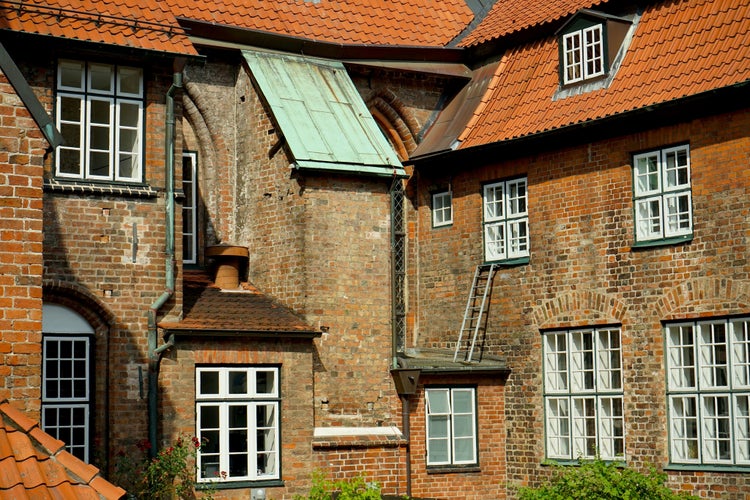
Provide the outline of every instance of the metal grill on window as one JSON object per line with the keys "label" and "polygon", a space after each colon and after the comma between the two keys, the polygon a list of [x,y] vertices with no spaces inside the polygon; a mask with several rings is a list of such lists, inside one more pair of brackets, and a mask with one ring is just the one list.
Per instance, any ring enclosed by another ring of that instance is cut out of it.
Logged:
{"label": "metal grill on window", "polygon": [[395,352],[403,352],[405,347],[406,327],[405,317],[406,313],[406,240],[403,181],[395,178],[391,188],[391,214],[392,234],[391,238],[392,280],[392,323]]}

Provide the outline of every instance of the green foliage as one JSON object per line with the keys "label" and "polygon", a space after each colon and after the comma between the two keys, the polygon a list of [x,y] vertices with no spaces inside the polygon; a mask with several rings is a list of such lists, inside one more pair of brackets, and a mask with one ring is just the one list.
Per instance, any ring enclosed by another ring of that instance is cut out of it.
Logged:
{"label": "green foliage", "polygon": [[326,478],[322,472],[317,471],[313,473],[313,484],[307,496],[295,495],[294,500],[381,500],[381,493],[380,486],[374,482],[366,482],[362,476],[358,476],[350,481],[342,480],[334,482]]}
{"label": "green foliage", "polygon": [[666,474],[660,473],[653,467],[646,474],[597,459],[592,461],[579,461],[579,467],[559,466],[554,477],[549,483],[537,488],[521,487],[518,492],[519,500],[677,500],[698,498],[685,493],[676,493],[665,486]]}
{"label": "green foliage", "polygon": [[[163,449],[152,459],[147,458],[150,445],[147,440],[140,440],[136,446],[137,450],[121,451],[117,453],[114,467],[113,482],[126,489],[130,498],[157,500],[191,500],[197,498],[195,490],[196,472],[195,466],[197,453],[202,445],[196,437],[189,438],[179,437],[173,445]],[[203,490],[200,498],[211,499],[212,490]]]}

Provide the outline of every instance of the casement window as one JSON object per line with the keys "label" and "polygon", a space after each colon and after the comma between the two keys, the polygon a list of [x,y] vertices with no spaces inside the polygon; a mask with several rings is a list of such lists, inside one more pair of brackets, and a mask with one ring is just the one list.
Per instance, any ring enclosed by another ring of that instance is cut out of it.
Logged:
{"label": "casement window", "polygon": [[668,410],[671,463],[679,464],[750,466],[750,317],[678,323],[666,325]]}
{"label": "casement window", "polygon": [[447,387],[445,388],[425,388],[426,412],[427,444],[427,466],[454,466],[477,465],[476,396],[476,389],[471,387]]}
{"label": "casement window", "polygon": [[90,446],[91,388],[92,376],[90,363],[91,351],[91,337],[87,335],[45,335],[43,339],[42,401],[41,420],[42,428],[49,434],[65,443],[68,452],[88,463]]}
{"label": "casement window", "polygon": [[567,85],[594,78],[605,74],[604,44],[603,27],[601,23],[562,35],[562,52],[563,60],[562,64],[563,84]]}
{"label": "casement window", "polygon": [[624,460],[625,441],[624,430],[621,337],[619,328],[607,327],[548,332],[543,334],[544,364],[544,397],[547,457],[551,459],[575,460],[581,458],[594,458],[598,455],[604,460]]}
{"label": "casement window", "polygon": [[183,262],[186,264],[197,264],[197,156],[195,152],[184,152],[182,158],[183,176],[182,180],[183,190],[185,196],[182,207],[183,223]]}
{"label": "casement window", "polygon": [[56,112],[57,126],[66,142],[57,148],[55,163],[55,174],[58,178],[96,181],[143,182],[143,158],[142,149],[143,133],[144,87],[143,72],[140,68],[70,60],[59,60],[57,78]]}
{"label": "casement window", "polygon": [[634,201],[636,243],[651,242],[670,241],[689,238],[692,234],[692,201],[689,146],[683,145],[634,155],[633,164]]}
{"label": "casement window", "polygon": [[437,227],[451,225],[453,221],[452,208],[452,194],[449,190],[444,192],[434,193],[432,196],[432,219],[433,227]]}
{"label": "casement window", "polygon": [[196,418],[197,436],[203,444],[198,453],[198,480],[202,482],[220,479],[228,481],[248,481],[280,479],[280,457],[279,428],[280,422],[279,369],[275,367],[232,367],[196,367]]}
{"label": "casement window", "polygon": [[487,184],[483,187],[484,236],[485,261],[499,261],[529,257],[529,233],[527,205],[527,178],[518,178],[511,180]]}

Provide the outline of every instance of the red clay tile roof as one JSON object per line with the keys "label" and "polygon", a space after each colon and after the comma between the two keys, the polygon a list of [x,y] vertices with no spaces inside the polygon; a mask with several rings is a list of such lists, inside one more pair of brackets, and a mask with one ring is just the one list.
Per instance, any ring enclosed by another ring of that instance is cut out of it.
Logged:
{"label": "red clay tile roof", "polygon": [[208,2],[201,0],[162,0],[161,4],[172,9],[176,16],[212,23],[299,37],[319,41],[354,44],[408,45],[426,46],[444,46],[472,21],[473,14],[464,0],[275,0],[219,0]]}
{"label": "red clay tile roof", "polygon": [[183,309],[184,319],[178,323],[162,322],[159,326],[173,332],[186,331],[196,332],[200,331],[234,333],[286,334],[284,333],[314,335],[319,333],[298,315],[272,298],[262,293],[250,283],[242,283],[239,291],[225,291],[214,285],[207,273],[200,271],[185,271],[183,278],[184,305]]}
{"label": "red clay tile roof", "polygon": [[683,0],[656,4],[645,10],[621,65],[609,87],[553,100],[553,96],[558,88],[558,45],[554,36],[511,49],[504,55],[495,77],[477,110],[474,119],[459,138],[464,148],[517,138],[619,114],[725,87],[746,83],[750,78],[750,0]]}
{"label": "red clay tile roof", "polygon": [[197,53],[170,10],[156,0],[0,0],[0,29],[7,29],[35,34],[156,51],[188,55],[196,55]]}
{"label": "red clay tile roof", "polygon": [[124,490],[109,483],[100,476],[97,468],[83,462],[64,450],[64,443],[43,432],[36,421],[31,420],[4,400],[0,404],[0,499],[12,500],[57,498],[86,500],[119,499],[126,495]]}
{"label": "red clay tile roof", "polygon": [[583,8],[588,8],[603,3],[603,0],[515,0],[511,2],[503,1],[497,1],[489,12],[476,28],[459,42],[459,46],[469,47],[504,36],[534,26],[559,20],[572,14]]}

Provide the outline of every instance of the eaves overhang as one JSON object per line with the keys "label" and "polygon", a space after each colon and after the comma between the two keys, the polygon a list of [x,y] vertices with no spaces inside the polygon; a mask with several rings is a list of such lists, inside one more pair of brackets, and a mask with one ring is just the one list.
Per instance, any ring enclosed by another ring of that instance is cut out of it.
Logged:
{"label": "eaves overhang", "polygon": [[178,23],[186,30],[193,45],[229,49],[238,49],[251,47],[335,60],[401,61],[448,64],[454,63],[465,64],[466,49],[461,48],[453,48],[429,46],[360,44],[351,44],[322,41],[258,30],[196,20],[177,16]]}
{"label": "eaves overhang", "polygon": [[317,331],[261,331],[230,329],[216,329],[208,328],[204,329],[171,327],[168,325],[160,325],[164,331],[166,337],[173,335],[178,338],[215,338],[219,337],[224,338],[237,338],[267,340],[296,339],[313,339],[321,336],[323,332]]}
{"label": "eaves overhang", "polygon": [[562,127],[466,148],[437,150],[421,156],[409,158],[404,164],[413,166],[416,170],[423,169],[453,171],[480,161],[486,163],[486,158],[498,158],[509,159],[570,146],[629,134],[713,115],[748,108],[747,97],[749,80],[737,84],[639,108],[590,120],[575,123]]}

